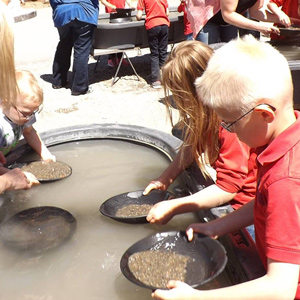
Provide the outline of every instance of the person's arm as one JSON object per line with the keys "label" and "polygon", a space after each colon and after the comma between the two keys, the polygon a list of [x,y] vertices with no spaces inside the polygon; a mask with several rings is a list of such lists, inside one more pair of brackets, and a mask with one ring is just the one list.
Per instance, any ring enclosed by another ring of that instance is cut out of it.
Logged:
{"label": "person's arm", "polygon": [[185,0],[181,0],[179,5],[177,9],[178,12],[184,12],[185,4]]}
{"label": "person's arm", "polygon": [[235,197],[236,193],[230,193],[223,190],[214,184],[203,189],[196,193],[189,196],[184,197],[170,200],[162,201],[154,205],[149,212],[147,216],[147,221],[151,223],[165,224],[171,220],[174,215],[190,212],[199,211],[197,210],[210,208],[221,205],[230,201]]}
{"label": "person's arm", "polygon": [[267,268],[267,274],[257,279],[249,281],[239,284],[217,289],[205,290],[197,290],[180,281],[169,281],[168,286],[169,290],[156,290],[152,293],[152,297],[161,300],[213,300],[217,299],[220,300],[224,299],[229,300],[254,300],[258,299],[263,300],[293,300],[297,289],[299,273],[299,265],[281,262],[270,259],[268,259]]}
{"label": "person's arm", "polygon": [[101,2],[104,6],[109,8],[113,10],[116,10],[116,6],[110,3],[106,0],[100,0]]}
{"label": "person's arm", "polygon": [[137,10],[136,17],[136,18],[139,22],[142,18],[143,11],[141,10]]}
{"label": "person's arm", "polygon": [[23,172],[18,168],[16,168],[12,170],[7,170],[4,174],[0,176],[0,194],[8,190],[12,190],[27,189],[31,188],[32,186],[40,184],[33,175],[29,173]]}
{"label": "person's arm", "polygon": [[191,147],[184,147],[180,149],[180,150],[177,154],[174,159],[167,168],[157,179],[151,181],[145,189],[143,194],[146,195],[152,190],[154,189],[163,190],[167,190],[167,189],[172,182],[179,176],[179,174],[189,166],[190,166],[193,161],[193,158],[191,154]]}
{"label": "person's arm", "polygon": [[277,16],[281,23],[287,27],[291,26],[291,21],[289,17],[278,7],[276,3],[272,2],[268,2],[267,7],[273,14],[277,15]]}
{"label": "person's arm", "polygon": [[40,156],[42,160],[45,160],[56,161],[56,160],[55,156],[51,154],[47,147],[45,145],[36,131],[33,127],[34,126],[30,126],[25,128],[24,127],[23,134],[24,138],[30,147]]}
{"label": "person's arm", "polygon": [[[226,22],[237,27],[258,31],[264,34],[268,34],[273,33],[279,34],[280,32],[278,28],[273,25],[269,23],[265,23],[257,22],[253,20],[247,18],[240,14],[236,12],[236,9],[238,4],[238,0],[221,0],[220,3],[222,16],[225,21]],[[262,6],[263,0],[258,0],[253,7],[249,8],[250,16],[260,21],[270,22],[274,23],[275,22],[279,22],[278,17],[273,14],[269,13],[266,11],[263,12],[260,10]]]}

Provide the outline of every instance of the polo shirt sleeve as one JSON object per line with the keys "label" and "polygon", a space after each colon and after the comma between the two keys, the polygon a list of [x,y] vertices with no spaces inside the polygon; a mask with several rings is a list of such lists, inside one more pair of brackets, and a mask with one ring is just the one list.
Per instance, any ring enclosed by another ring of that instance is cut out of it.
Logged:
{"label": "polo shirt sleeve", "polygon": [[235,193],[242,189],[243,186],[248,175],[248,165],[250,157],[250,149],[247,145],[243,143],[237,138],[236,134],[227,132],[225,129],[221,128],[219,135],[220,146],[218,158],[214,165],[217,174],[216,185],[220,188],[230,193]]}
{"label": "polo shirt sleeve", "polygon": [[268,186],[265,198],[267,201],[265,216],[266,228],[265,239],[266,257],[283,262],[296,264],[300,264],[300,219],[299,215],[300,211],[300,178],[290,177],[278,180]]}
{"label": "polo shirt sleeve", "polygon": [[144,9],[144,1],[142,0],[138,0],[137,9],[138,10],[139,10],[143,11]]}

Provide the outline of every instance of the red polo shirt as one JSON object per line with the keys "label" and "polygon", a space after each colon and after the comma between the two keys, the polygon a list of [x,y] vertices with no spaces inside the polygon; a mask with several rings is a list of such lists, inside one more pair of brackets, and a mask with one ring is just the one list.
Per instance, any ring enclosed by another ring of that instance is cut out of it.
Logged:
{"label": "red polo shirt", "polygon": [[216,171],[217,175],[216,185],[227,192],[234,193],[238,193],[230,203],[234,209],[236,209],[251,200],[255,199],[256,185],[256,174],[257,170],[256,163],[256,153],[245,144],[239,140],[235,133],[231,133],[221,127],[220,126],[219,136],[220,146],[218,159],[213,166]]}
{"label": "red polo shirt", "polygon": [[187,20],[186,4],[185,2],[181,2],[177,9],[179,13],[180,12],[183,12],[184,14],[184,34],[187,35],[192,33],[191,25],[188,19]]}
{"label": "red polo shirt", "polygon": [[145,26],[146,30],[148,30],[152,28],[157,26],[164,25],[170,26],[170,23],[168,17],[166,13],[168,7],[168,3],[167,0],[138,0],[137,9],[143,11],[145,8],[146,17],[145,22]]}
{"label": "red polo shirt", "polygon": [[[116,8],[125,8],[125,0],[109,0],[108,2],[111,4],[116,6]],[[117,11],[110,9],[112,8],[106,7],[105,6],[105,11],[108,13],[115,12]]]}
{"label": "red polo shirt", "polygon": [[[273,259],[278,261],[300,265],[300,133],[300,113],[295,111],[297,121],[283,132],[271,142],[268,146],[257,149],[258,173],[257,177],[258,181],[258,186],[254,210],[256,245],[263,262],[267,267],[267,258]],[[295,299],[300,299],[300,285],[298,281],[298,287]]]}

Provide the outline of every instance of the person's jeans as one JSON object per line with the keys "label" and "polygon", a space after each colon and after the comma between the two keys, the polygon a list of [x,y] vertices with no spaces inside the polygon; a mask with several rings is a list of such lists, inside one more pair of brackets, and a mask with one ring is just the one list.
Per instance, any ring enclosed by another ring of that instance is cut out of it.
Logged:
{"label": "person's jeans", "polygon": [[85,93],[88,89],[89,84],[88,77],[88,63],[89,55],[92,44],[93,33],[96,26],[91,24],[79,21],[76,19],[63,26],[57,28],[59,34],[60,40],[57,46],[53,64],[53,85],[58,86],[65,86],[67,82],[67,76],[71,61],[70,62],[72,50],[74,47],[73,70],[73,80],[71,90],[74,92]]}
{"label": "person's jeans", "polygon": [[186,35],[185,36],[187,41],[193,40],[193,33],[191,33]]}
{"label": "person's jeans", "polygon": [[206,24],[198,34],[196,37],[196,40],[200,41],[208,45],[209,44],[219,43],[224,42],[228,42],[238,36],[238,28],[232,25],[220,25],[215,23],[209,22],[206,23]]}
{"label": "person's jeans", "polygon": [[167,55],[168,38],[169,28],[167,25],[160,25],[147,30],[147,34],[150,51],[151,73],[151,77],[152,83],[158,80],[160,80],[160,67],[162,67],[166,61]]}

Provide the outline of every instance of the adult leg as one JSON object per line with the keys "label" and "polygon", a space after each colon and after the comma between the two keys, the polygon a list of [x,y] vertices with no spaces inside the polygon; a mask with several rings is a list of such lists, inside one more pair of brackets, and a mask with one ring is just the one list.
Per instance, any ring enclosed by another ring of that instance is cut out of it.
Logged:
{"label": "adult leg", "polygon": [[93,33],[95,28],[95,25],[90,24],[76,20],[75,19],[76,24],[73,28],[74,50],[73,70],[73,74],[72,93],[82,93],[82,94],[87,92],[89,87],[88,70],[88,63],[89,55],[92,44]]}
{"label": "adult leg", "polygon": [[71,25],[72,21],[71,22],[63,26],[57,28],[58,30],[60,40],[59,41],[54,58],[53,65],[52,70],[53,68],[53,87],[64,87],[67,83],[67,77],[68,71],[70,67],[70,61],[73,44],[73,38]]}
{"label": "adult leg", "polygon": [[159,25],[148,30],[147,31],[147,36],[150,50],[150,54],[151,74],[151,82],[153,83],[159,79],[160,72],[159,65],[159,52],[158,48],[159,46],[158,39],[158,35],[160,31]]}
{"label": "adult leg", "polygon": [[167,54],[168,42],[169,27],[167,25],[163,25],[161,26],[160,26],[159,45],[158,49],[159,51],[159,67],[162,67],[164,64],[167,58],[168,52]]}

